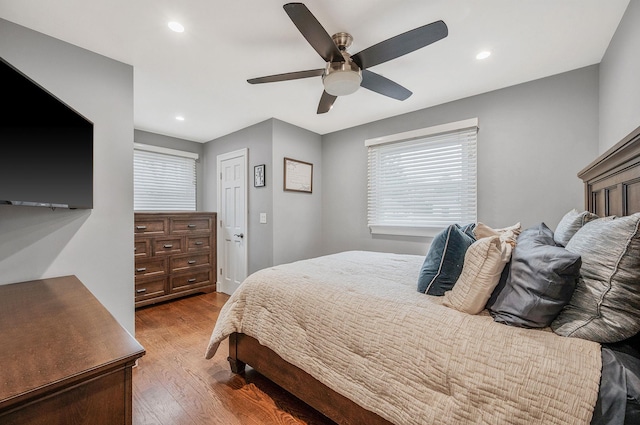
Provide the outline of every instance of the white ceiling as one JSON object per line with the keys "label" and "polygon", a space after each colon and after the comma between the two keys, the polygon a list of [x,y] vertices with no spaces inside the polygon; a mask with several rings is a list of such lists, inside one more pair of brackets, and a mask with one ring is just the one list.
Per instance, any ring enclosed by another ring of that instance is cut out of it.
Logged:
{"label": "white ceiling", "polygon": [[[343,31],[353,34],[354,42],[348,51],[355,53],[383,40],[439,19],[445,20],[450,35],[441,41],[371,69],[411,90],[414,94],[403,103],[361,88],[353,95],[338,98],[332,110],[319,116],[315,112],[323,89],[320,77],[251,86],[245,79],[279,73],[322,68],[324,62],[302,36],[281,7],[287,1],[261,0],[0,0],[0,17],[134,66],[134,126],[139,129],[200,142],[205,142],[272,117],[323,134],[593,64],[599,63],[630,0],[306,0],[305,4],[330,34]],[[187,29],[181,34],[168,30],[167,21],[180,21]],[[475,55],[482,50],[491,50],[493,55],[483,61],[476,60]],[[181,122],[174,119],[178,114],[186,118]]]}

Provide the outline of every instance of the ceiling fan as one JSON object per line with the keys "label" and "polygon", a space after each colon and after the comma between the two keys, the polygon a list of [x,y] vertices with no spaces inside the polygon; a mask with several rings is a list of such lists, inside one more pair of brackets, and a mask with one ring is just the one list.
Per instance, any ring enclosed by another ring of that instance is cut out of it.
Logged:
{"label": "ceiling fan", "polygon": [[354,93],[360,86],[389,97],[400,100],[406,100],[412,93],[408,89],[368,69],[369,68],[414,51],[444,38],[448,35],[448,29],[445,23],[441,20],[417,28],[388,39],[352,55],[347,50],[354,38],[346,32],[340,32],[330,36],[306,6],[301,3],[288,3],[282,7],[305,38],[326,62],[325,68],[272,75],[247,80],[250,84],[255,84],[290,80],[321,76],[323,81],[324,90],[317,109],[318,114],[326,113],[331,109],[337,97]]}

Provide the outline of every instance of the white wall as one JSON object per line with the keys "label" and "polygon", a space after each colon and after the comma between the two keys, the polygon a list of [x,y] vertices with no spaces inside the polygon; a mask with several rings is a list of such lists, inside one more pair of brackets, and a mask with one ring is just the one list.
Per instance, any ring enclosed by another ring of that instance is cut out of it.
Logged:
{"label": "white wall", "polygon": [[520,221],[525,228],[541,221],[553,228],[570,208],[584,208],[582,181],[575,175],[596,157],[598,146],[598,66],[585,68],[367,124],[323,136],[323,244],[325,253],[354,249],[420,254],[426,253],[430,239],[413,237],[372,236],[367,226],[367,153],[363,140],[401,132],[475,117],[479,118],[478,149],[478,219],[494,227],[502,227]]}
{"label": "white wall", "polygon": [[599,152],[602,153],[615,144],[640,125],[640,0],[631,0],[614,36],[606,52],[600,65],[600,101],[599,108],[600,120],[599,143]]}
{"label": "white wall", "polygon": [[[272,156],[273,119],[262,122],[206,143],[204,147],[204,177],[203,181],[204,191],[204,208],[208,211],[218,211],[217,200],[217,192],[218,176],[216,159],[218,155],[238,150],[244,148],[248,148],[248,157],[249,167],[247,171],[248,203],[247,209],[248,219],[248,226],[246,240],[248,244],[248,272],[252,273],[263,268],[273,265],[273,192],[274,188]],[[253,166],[265,163],[266,173],[266,187],[253,188]],[[259,212],[267,213],[268,220],[267,224],[259,224]]]}
{"label": "white wall", "polygon": [[32,207],[0,206],[0,285],[42,278],[75,274],[127,330],[134,332],[133,231],[133,182],[132,177],[133,109],[133,67],[79,48],[0,18],[0,56],[12,64],[94,123],[94,208],[90,210],[54,210]]}
{"label": "white wall", "polygon": [[[249,192],[248,208],[249,228],[247,233],[249,273],[278,264],[316,256],[322,252],[321,238],[322,212],[322,148],[320,135],[275,119],[270,119],[206,143],[204,150],[204,198],[205,208],[212,211],[217,211],[217,170],[216,157],[221,154],[244,148],[249,150],[248,188]],[[313,194],[286,192],[283,189],[283,160],[285,156],[314,164]],[[266,187],[253,188],[253,166],[265,163],[266,169]],[[259,224],[259,216],[262,212],[267,213],[267,224]]]}
{"label": "white wall", "polygon": [[[321,136],[312,132],[278,120],[274,120],[273,135],[273,180],[274,184],[273,195],[273,264],[280,264],[321,255],[322,251],[322,221],[323,209],[322,198],[323,194],[322,181],[323,169]],[[312,187],[312,193],[295,192],[283,190],[284,172],[284,157],[307,162],[313,164]]]}

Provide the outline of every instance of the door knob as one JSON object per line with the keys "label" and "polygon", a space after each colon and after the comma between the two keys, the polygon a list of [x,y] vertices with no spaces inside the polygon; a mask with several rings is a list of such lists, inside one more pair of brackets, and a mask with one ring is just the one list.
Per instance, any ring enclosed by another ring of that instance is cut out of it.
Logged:
{"label": "door knob", "polygon": [[244,234],[242,233],[238,234],[234,234],[234,236],[242,239],[244,236]]}

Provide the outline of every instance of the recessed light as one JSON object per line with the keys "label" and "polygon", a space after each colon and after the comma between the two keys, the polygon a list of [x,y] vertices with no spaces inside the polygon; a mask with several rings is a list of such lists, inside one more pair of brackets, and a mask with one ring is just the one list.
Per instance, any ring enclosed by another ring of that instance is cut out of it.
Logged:
{"label": "recessed light", "polygon": [[175,119],[179,121],[183,121],[186,119],[182,116],[176,116]]}
{"label": "recessed light", "polygon": [[491,52],[489,51],[481,51],[476,55],[476,59],[480,60],[488,58],[491,54]]}
{"label": "recessed light", "polygon": [[173,21],[168,23],[168,27],[172,30],[176,32],[180,33],[184,32],[185,29],[183,25],[178,22]]}

